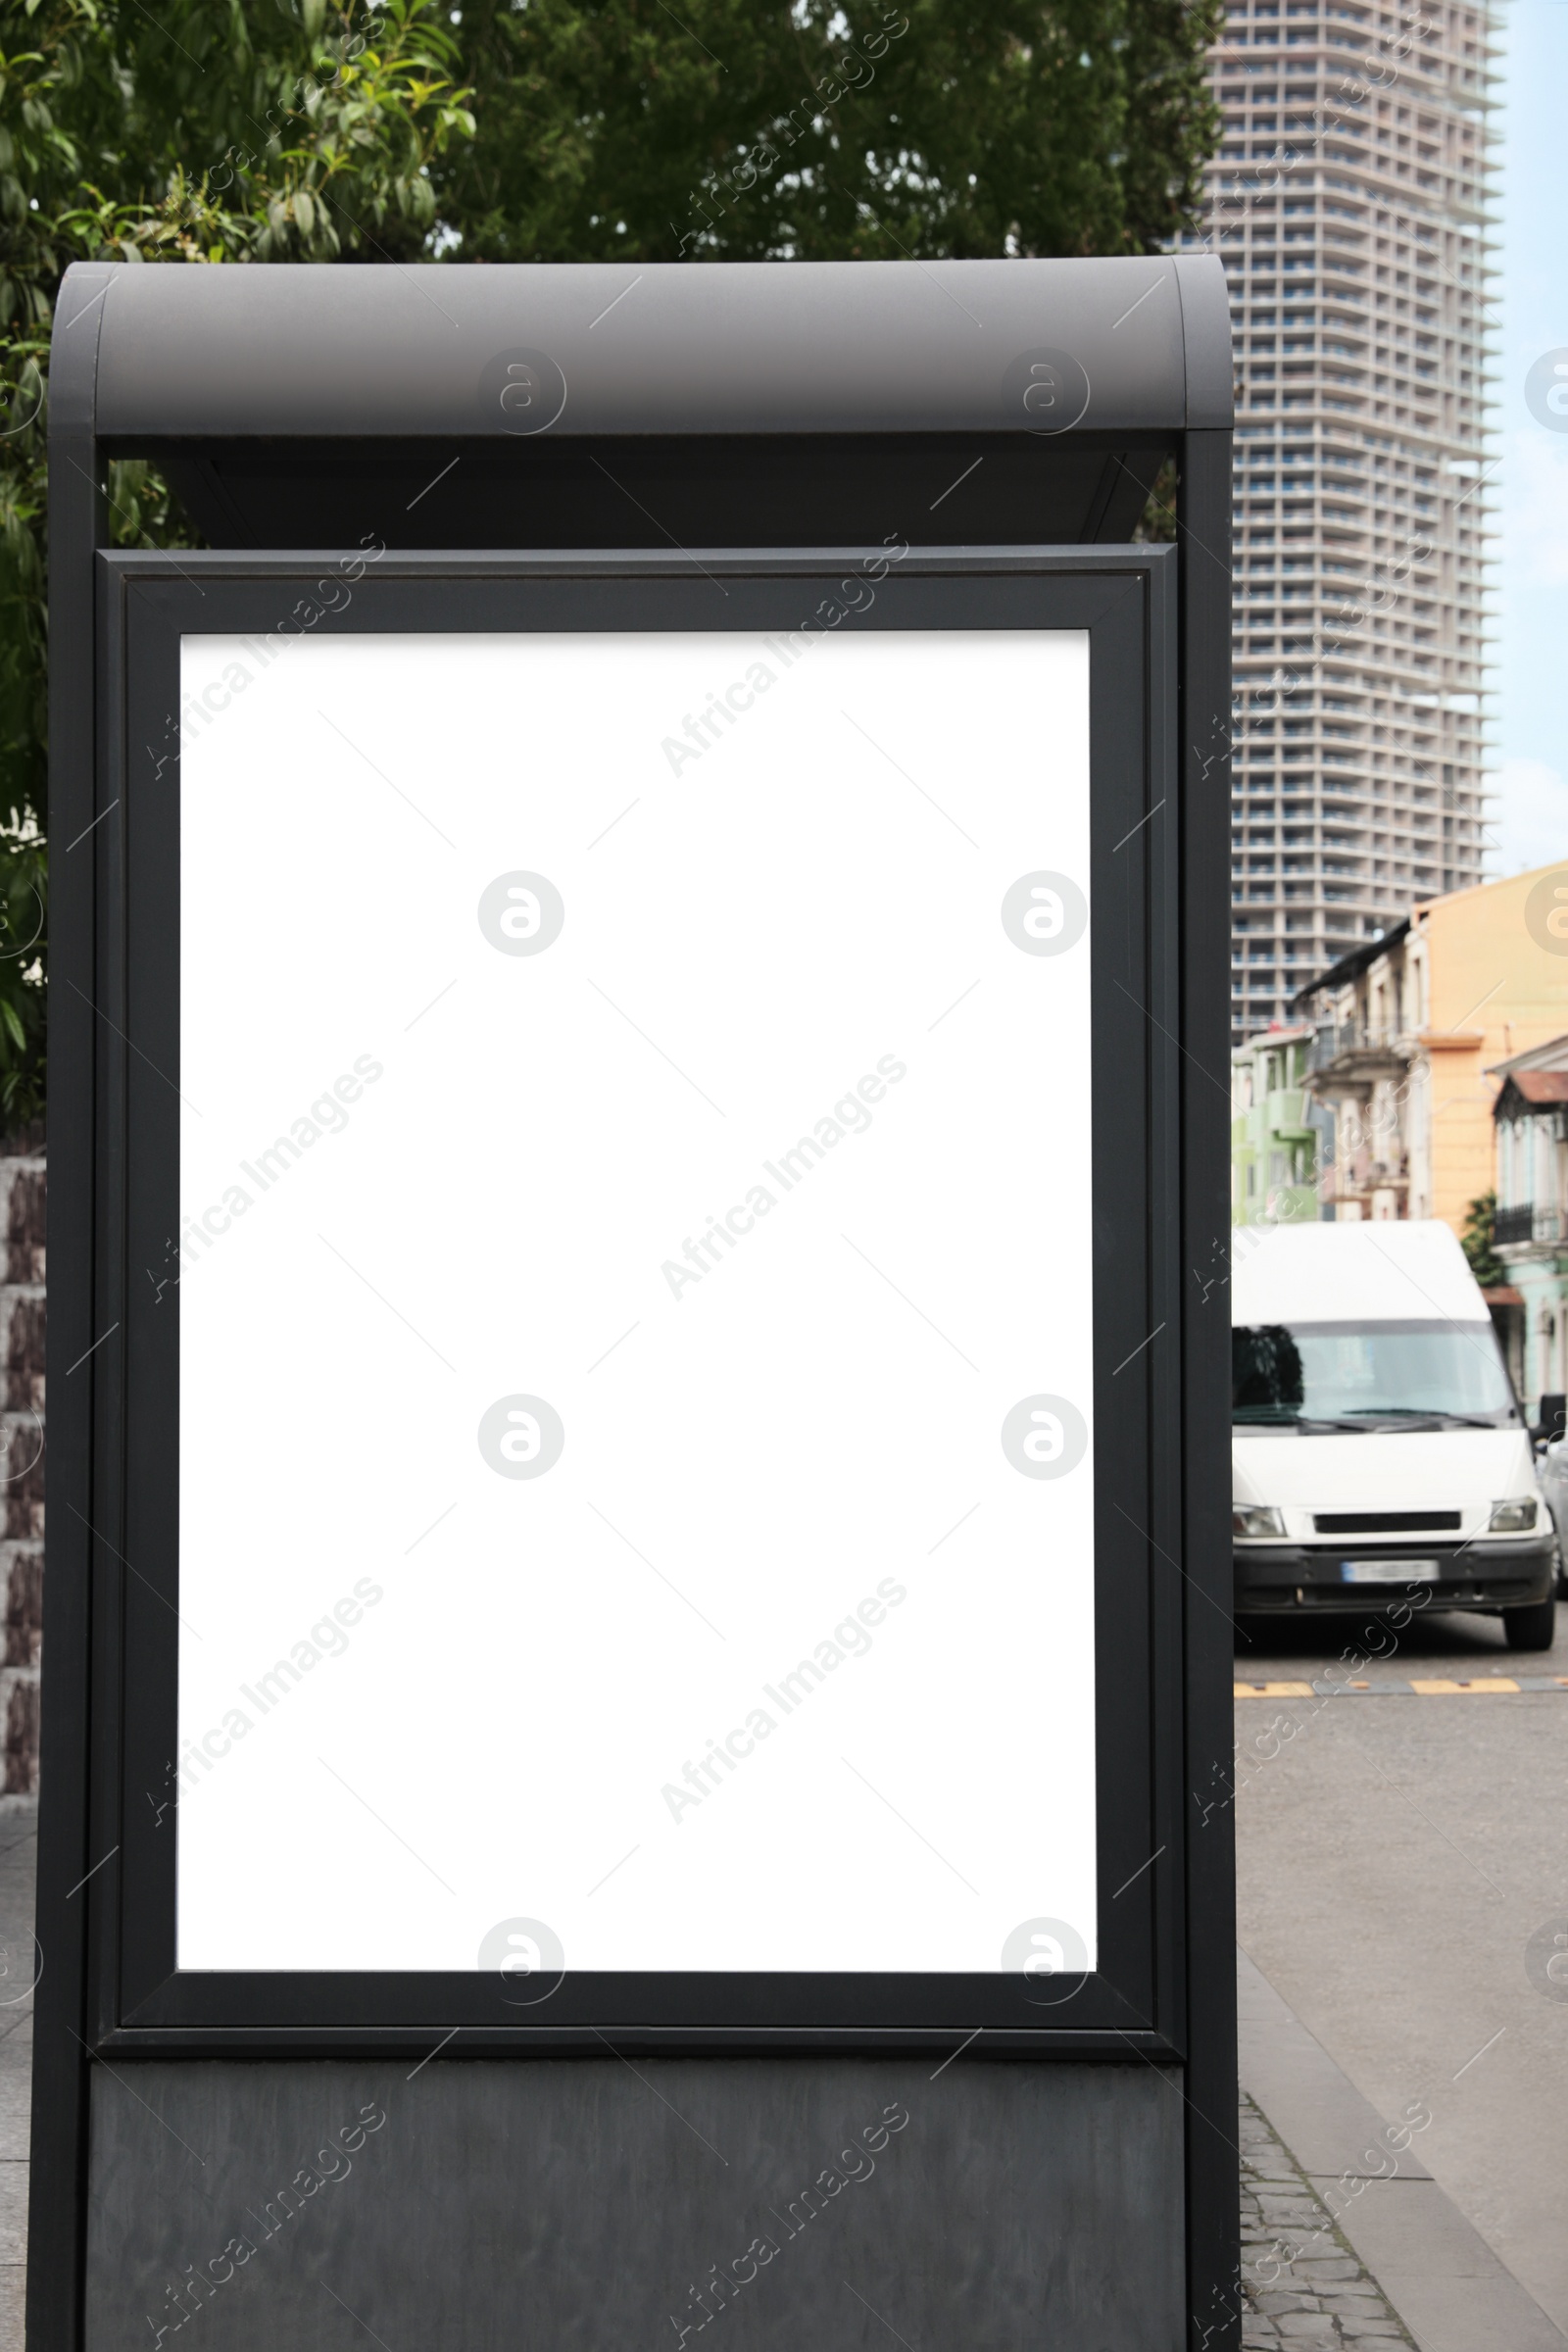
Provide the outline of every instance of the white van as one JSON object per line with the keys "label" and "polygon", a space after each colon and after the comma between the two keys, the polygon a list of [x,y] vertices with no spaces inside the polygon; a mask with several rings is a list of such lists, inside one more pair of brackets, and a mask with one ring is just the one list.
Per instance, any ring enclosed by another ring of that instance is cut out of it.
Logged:
{"label": "white van", "polygon": [[1233,1236],[1233,1542],[1237,1612],[1377,1610],[1425,1594],[1421,1606],[1500,1613],[1510,1648],[1548,1650],[1554,1636],[1555,1535],[1536,1478],[1531,1438],[1515,1398],[1485,1303],[1456,1237],[1442,1223],[1364,1221],[1238,1228]]}

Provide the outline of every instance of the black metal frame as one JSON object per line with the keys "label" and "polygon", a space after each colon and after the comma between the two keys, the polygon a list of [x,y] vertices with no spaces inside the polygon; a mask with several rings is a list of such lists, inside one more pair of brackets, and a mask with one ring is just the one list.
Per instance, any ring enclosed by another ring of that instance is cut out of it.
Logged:
{"label": "black metal frame", "polygon": [[[331,610],[313,591],[331,559],[101,555],[97,1011],[100,1137],[110,1139],[94,1319],[105,1340],[84,1367],[106,1432],[87,1517],[98,1538],[95,1615],[111,1647],[104,1688],[118,1692],[119,1731],[94,1779],[95,1841],[114,1856],[83,1891],[92,1917],[92,2013],[101,2049],[355,2049],[456,2026],[491,2049],[600,2048],[599,2029],[649,2047],[885,2048],[981,2024],[997,2047],[1036,2053],[1180,2052],[1181,1824],[1170,1798],[1179,1777],[1180,1658],[1173,1570],[1180,1432],[1173,1348],[1142,1345],[1179,1328],[1171,969],[1176,875],[1170,829],[1145,820],[1170,794],[1175,747],[1174,562],[1169,550],[909,552],[880,583],[863,614],[844,612],[837,585],[888,566],[888,551],[853,549],[812,556],[703,551],[696,562],[657,557],[385,557]],[[141,1280],[178,1227],[179,896],[178,655],[181,632],[264,635],[304,606],[322,633],[712,628],[718,578],[724,630],[786,630],[841,611],[843,627],[1087,629],[1091,651],[1093,1112],[1098,1459],[1097,1541],[1100,1973],[1044,1989],[998,1977],[567,1975],[547,2002],[519,2009],[499,1980],[471,1974],[285,1976],[177,1973],[174,1963],[174,1805],[162,1803],[176,1743],[178,1296]]]}
{"label": "black metal frame", "polygon": [[1187,1305],[1181,1343],[1185,1418],[1181,1511],[1184,1577],[1188,2056],[1183,2086],[1188,2108],[1186,2191],[1190,2328],[1196,2352],[1233,2352],[1241,2343],[1234,1822],[1234,1652],[1229,1526],[1231,1487],[1229,1416],[1221,1403],[1230,1360],[1229,994],[1231,756],[1231,433],[1204,429],[1184,435],[1179,464],[1182,720],[1180,835],[1181,1241]]}
{"label": "black metal frame", "polygon": [[[102,1792],[120,1787],[124,1630],[120,1527],[89,1519],[124,1451],[119,1396],[93,1389],[89,1351],[104,1338],[95,1306],[106,1270],[124,1263],[120,1222],[124,1056],[96,1006],[99,973],[124,972],[124,940],[111,882],[119,812],[105,814],[94,738],[106,741],[95,559],[111,542],[102,465],[113,433],[119,454],[145,455],[154,437],[199,467],[205,448],[199,399],[156,433],[152,414],[117,423],[102,413],[98,380],[106,294],[166,275],[79,264],[60,292],[51,379],[51,1046],[49,1552],[38,1914],[44,1967],[36,1998],[27,2339],[34,2352],[73,2352],[82,2343],[90,2081],[100,2065],[220,2048],[240,2056],[325,2054],[347,2046],[425,2056],[440,2037],[385,2003],[350,2044],[341,2026],[123,2026],[115,2011],[120,1859]],[[1031,2050],[1156,2064],[1185,2119],[1188,2312],[1192,2345],[1229,2352],[1239,2344],[1228,1433],[1229,418],[1222,324],[1190,352],[1185,406],[1175,399],[1146,420],[1174,453],[1180,480],[1175,560],[1179,773],[1151,836],[1166,829],[1180,918],[1150,934],[1157,986],[1127,1069],[1106,1083],[1141,1083],[1163,1033],[1171,1081],[1163,1103],[1165,1161],[1175,1180],[1157,1199],[1164,1262],[1185,1302],[1172,1329],[1168,1383],[1180,1396],[1179,1449],[1157,1463],[1158,1532],[1168,1557],[1159,1617],[1149,1633],[1177,1670],[1152,1679],[1147,1752],[1177,1777],[1159,1784],[1160,1829],[1186,1822],[1150,1874],[1179,1903],[1179,1958],[1155,1983],[1159,2034],[1110,2026],[1080,2041],[1064,2020]],[[313,444],[297,419],[280,438],[255,441],[307,468],[361,434],[363,373],[349,368],[344,423]],[[709,534],[750,544],[763,536],[743,468],[712,507]],[[431,475],[448,464],[461,426],[410,416]],[[1064,564],[1094,578],[1149,552],[1077,546]],[[739,2024],[722,2048],[802,2048],[804,2036]],[[858,428],[862,449],[909,440],[904,416],[866,417]],[[518,2048],[517,2037],[466,2027],[447,2054]],[[929,2029],[895,2026],[877,2047],[955,2045]],[[627,535],[657,550],[662,522],[627,504]],[[742,402],[725,421],[726,448],[745,449],[757,430]],[[236,578],[288,569],[287,560],[239,556],[226,561]],[[654,2045],[714,2048],[713,2040],[670,2024]],[[956,495],[930,513],[958,541]],[[539,559],[481,558],[473,571],[517,569]],[[832,2028],[815,2028],[809,2046],[842,2045]],[[1001,2038],[989,2032],[965,2053],[979,2059]],[[801,437],[808,471],[815,417]],[[271,422],[229,429],[271,436]]]}

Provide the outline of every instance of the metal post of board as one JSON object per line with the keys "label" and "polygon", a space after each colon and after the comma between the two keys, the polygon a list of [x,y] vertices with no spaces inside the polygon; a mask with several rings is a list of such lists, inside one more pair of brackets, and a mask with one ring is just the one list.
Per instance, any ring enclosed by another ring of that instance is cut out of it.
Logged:
{"label": "metal post of board", "polygon": [[[1185,951],[1182,976],[1184,1055],[1183,1251],[1187,1301],[1183,1376],[1192,1395],[1224,1395],[1230,1352],[1228,1152],[1215,1115],[1216,1100],[1228,1102],[1229,974],[1213,943],[1228,942],[1231,782],[1231,434],[1201,429],[1186,434],[1180,490],[1184,694],[1182,846]],[[1188,2142],[1187,2195],[1194,2342],[1231,2348],[1241,2341],[1240,2280],[1234,2250],[1239,2189],[1237,2131],[1231,1581],[1226,1566],[1230,1490],[1226,1420],[1213,1413],[1192,1429],[1184,1504],[1185,1610],[1191,1693],[1187,1757],[1190,1943],[1188,2093],[1195,2116]]]}
{"label": "metal post of board", "polygon": [[[56,321],[52,435],[51,1442],[28,2352],[113,2352],[198,2327],[214,2352],[376,2340],[448,2352],[695,2340],[722,2319],[747,2343],[1046,2339],[1127,2352],[1239,2340],[1225,1442],[1230,362],[1224,272],[1210,257],[1100,262],[601,269],[72,270]],[[158,465],[209,545],[173,555],[111,547],[101,468],[122,456]],[[1177,546],[1135,539],[1150,487],[1176,461]]]}
{"label": "metal post of board", "polygon": [[81,2331],[81,2186],[86,2171],[87,2082],[83,2057],[86,1917],[75,1893],[92,1861],[87,1849],[91,1533],[84,1520],[93,1436],[90,1388],[76,1376],[93,1344],[94,1187],[94,554],[107,540],[107,511],[95,432],[97,350],[111,271],[78,265],[61,292],[51,367],[49,504],[51,973],[49,993],[51,1177],[49,1202],[48,1449],[46,1467],[49,1677],[42,1708],[33,2093],[35,2111],[50,2120],[34,2138],[30,2179],[27,2324],[29,2342],[74,2344]]}

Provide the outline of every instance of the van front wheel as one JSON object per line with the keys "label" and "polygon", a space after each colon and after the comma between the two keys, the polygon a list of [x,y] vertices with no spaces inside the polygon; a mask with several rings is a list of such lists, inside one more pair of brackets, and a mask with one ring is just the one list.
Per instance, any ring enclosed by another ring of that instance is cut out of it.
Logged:
{"label": "van front wheel", "polygon": [[1556,1627],[1556,1608],[1554,1596],[1548,1595],[1545,1599],[1523,1607],[1506,1608],[1501,1612],[1508,1647],[1520,1651],[1547,1651],[1553,1646]]}

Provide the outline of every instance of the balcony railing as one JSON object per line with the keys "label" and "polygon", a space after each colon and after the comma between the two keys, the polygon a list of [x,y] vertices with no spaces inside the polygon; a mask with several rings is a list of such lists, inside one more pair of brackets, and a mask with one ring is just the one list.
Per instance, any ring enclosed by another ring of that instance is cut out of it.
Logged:
{"label": "balcony railing", "polygon": [[1560,1210],[1527,1203],[1517,1203],[1495,1208],[1494,1225],[1494,1239],[1496,1246],[1555,1243],[1565,1238],[1565,1226],[1568,1222]]}
{"label": "balcony railing", "polygon": [[1348,1053],[1377,1053],[1396,1054],[1399,1032],[1387,1025],[1374,1026],[1359,1020],[1326,1025],[1317,1029],[1308,1047],[1306,1067],[1310,1071],[1324,1070]]}

